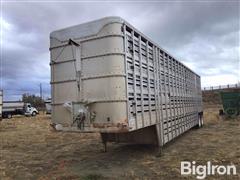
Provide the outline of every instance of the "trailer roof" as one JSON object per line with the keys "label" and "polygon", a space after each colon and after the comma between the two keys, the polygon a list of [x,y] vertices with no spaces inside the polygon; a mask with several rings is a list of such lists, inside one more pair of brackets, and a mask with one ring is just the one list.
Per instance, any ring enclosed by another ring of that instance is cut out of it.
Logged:
{"label": "trailer roof", "polygon": [[111,17],[107,17],[88,22],[73,26],[54,31],[50,33],[50,38],[52,38],[62,42],[62,43],[67,41],[70,39],[79,39],[89,37],[95,35],[97,35],[100,30],[105,26],[108,24],[113,23],[118,23],[125,24],[148,41],[158,48],[166,53],[196,75],[200,77],[199,75],[189,68],[179,60],[173,56],[166,50],[161,47],[155,42],[149,38],[125,20],[120,17],[116,16],[109,16]]}
{"label": "trailer roof", "polygon": [[95,35],[106,25],[112,23],[123,23],[124,21],[123,19],[119,17],[111,16],[112,17],[107,17],[100,19],[77,25],[68,27],[63,29],[57,30],[50,33],[50,38],[54,38],[61,41],[67,41],[70,39],[68,38],[77,39],[84,37]]}

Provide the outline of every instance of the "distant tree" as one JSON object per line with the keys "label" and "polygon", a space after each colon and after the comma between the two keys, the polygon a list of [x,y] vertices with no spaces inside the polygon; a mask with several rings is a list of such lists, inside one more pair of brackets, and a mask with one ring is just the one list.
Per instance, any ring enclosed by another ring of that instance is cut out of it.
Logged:
{"label": "distant tree", "polygon": [[42,98],[33,94],[26,94],[26,93],[22,95],[22,101],[25,103],[31,103],[31,105],[37,108],[41,108],[40,109],[44,108],[44,100],[40,99]]}

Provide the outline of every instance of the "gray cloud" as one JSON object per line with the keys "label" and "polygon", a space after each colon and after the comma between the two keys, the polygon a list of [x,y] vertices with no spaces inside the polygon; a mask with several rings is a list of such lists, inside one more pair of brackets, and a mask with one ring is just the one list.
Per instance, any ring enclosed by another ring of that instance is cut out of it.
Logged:
{"label": "gray cloud", "polygon": [[32,93],[38,93],[39,87],[39,83],[43,83],[46,95],[49,94],[50,87],[48,84],[50,80],[49,57],[49,33],[54,30],[107,16],[120,16],[136,27],[177,58],[182,61],[196,72],[202,76],[202,82],[203,86],[214,85],[218,83],[224,84],[229,83],[233,83],[239,80],[239,35],[240,31],[239,26],[239,2],[226,2],[171,2],[151,3],[147,2],[137,3],[131,3],[127,2],[123,3],[115,2],[109,3],[105,2],[93,3],[51,3],[47,2],[37,3],[3,3],[3,39],[2,84],[2,88],[13,92],[7,98],[16,97],[23,92],[28,91]]}

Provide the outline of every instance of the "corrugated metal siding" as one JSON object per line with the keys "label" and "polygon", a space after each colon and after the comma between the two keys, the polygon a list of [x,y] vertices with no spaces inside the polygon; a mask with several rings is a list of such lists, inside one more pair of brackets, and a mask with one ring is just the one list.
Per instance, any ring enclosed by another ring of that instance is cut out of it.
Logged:
{"label": "corrugated metal siding", "polygon": [[132,130],[138,129],[156,124],[160,125],[162,133],[162,143],[164,144],[179,135],[198,124],[198,113],[202,111],[201,102],[201,92],[200,77],[174,58],[166,52],[134,30],[133,28],[126,25],[125,27],[126,61],[128,101],[129,111],[129,125],[132,126]]}

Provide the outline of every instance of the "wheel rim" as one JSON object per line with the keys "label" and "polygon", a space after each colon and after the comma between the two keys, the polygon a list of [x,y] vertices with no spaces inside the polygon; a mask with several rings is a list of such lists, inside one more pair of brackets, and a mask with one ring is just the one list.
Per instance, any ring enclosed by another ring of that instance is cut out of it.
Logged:
{"label": "wheel rim", "polygon": [[199,116],[198,120],[199,118],[198,123],[199,127],[203,126],[202,125],[201,118],[200,116]]}
{"label": "wheel rim", "polygon": [[226,114],[230,117],[236,117],[237,115],[237,109],[235,108],[227,108],[226,110]]}

